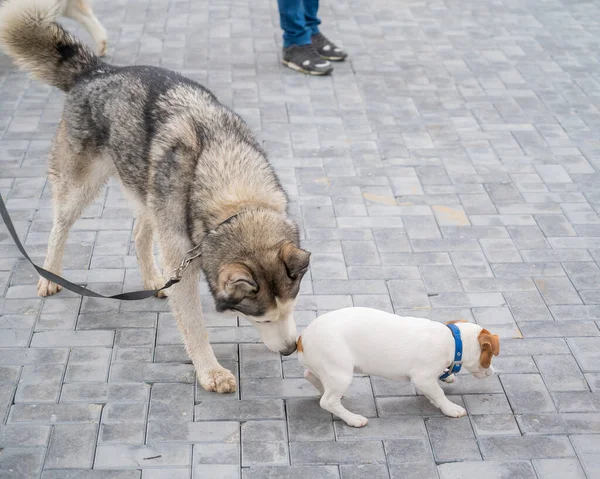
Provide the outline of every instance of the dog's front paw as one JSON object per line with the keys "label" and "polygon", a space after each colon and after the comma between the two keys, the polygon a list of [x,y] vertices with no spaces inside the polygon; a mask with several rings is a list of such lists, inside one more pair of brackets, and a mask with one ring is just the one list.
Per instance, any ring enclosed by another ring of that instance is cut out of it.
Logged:
{"label": "dog's front paw", "polygon": [[200,375],[198,378],[201,386],[208,391],[215,391],[219,393],[231,393],[236,391],[237,387],[235,376],[228,370],[224,368],[220,368],[212,370]]}
{"label": "dog's front paw", "polygon": [[106,55],[107,51],[107,40],[103,40],[99,42],[98,49],[98,56],[102,57]]}
{"label": "dog's front paw", "polygon": [[462,407],[456,404],[450,402],[441,409],[445,416],[457,418],[462,417],[467,415],[466,410]]}
{"label": "dog's front paw", "polygon": [[454,383],[456,379],[456,378],[455,374],[452,374],[446,378],[443,382],[448,383],[446,384]]}
{"label": "dog's front paw", "polygon": [[[153,279],[144,283],[144,288],[150,290],[156,290],[163,287],[167,281],[160,276],[158,276]],[[159,298],[164,298],[168,297],[171,293],[171,288],[162,290],[154,295]]]}
{"label": "dog's front paw", "polygon": [[59,292],[63,288],[57,284],[50,281],[45,278],[40,278],[38,282],[38,287],[37,292],[38,296],[44,297],[53,295]]}
{"label": "dog's front paw", "polygon": [[368,423],[368,419],[362,416],[356,414],[352,414],[352,416],[345,419],[346,424],[350,425],[349,426],[358,428],[363,427]]}

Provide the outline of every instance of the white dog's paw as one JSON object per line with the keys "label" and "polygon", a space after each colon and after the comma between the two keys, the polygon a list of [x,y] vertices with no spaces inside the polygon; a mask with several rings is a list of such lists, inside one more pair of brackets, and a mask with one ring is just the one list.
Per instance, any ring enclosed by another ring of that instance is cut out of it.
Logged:
{"label": "white dog's paw", "polygon": [[50,281],[44,278],[40,277],[38,283],[37,292],[38,296],[44,297],[53,295],[59,292],[63,288],[57,284]]}
{"label": "white dog's paw", "polygon": [[448,383],[446,384],[454,383],[456,381],[456,377],[455,374],[453,374],[449,376],[442,382]]}
{"label": "white dog's paw", "polygon": [[451,402],[450,402],[442,408],[441,409],[444,414],[449,417],[459,418],[460,417],[466,416],[467,414],[466,410],[462,407],[458,405]]}
{"label": "white dog's paw", "polygon": [[345,419],[346,424],[350,425],[349,426],[358,428],[363,427],[368,423],[368,419],[362,416],[354,414],[351,415],[351,416]]}
{"label": "white dog's paw", "polygon": [[237,388],[235,376],[228,370],[221,367],[221,368],[208,371],[199,375],[198,379],[201,386],[208,391],[215,391],[218,393],[230,393],[235,392]]}

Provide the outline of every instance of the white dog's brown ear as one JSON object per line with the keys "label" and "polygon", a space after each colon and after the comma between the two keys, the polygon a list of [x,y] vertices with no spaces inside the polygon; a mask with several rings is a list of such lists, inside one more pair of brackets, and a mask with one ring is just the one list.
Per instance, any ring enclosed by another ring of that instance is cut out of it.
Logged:
{"label": "white dog's brown ear", "polygon": [[219,284],[221,288],[230,299],[241,299],[257,291],[258,287],[251,274],[247,268],[240,264],[226,264],[221,270],[219,276]]}
{"label": "white dog's brown ear", "polygon": [[305,272],[309,265],[310,253],[297,247],[292,243],[286,243],[281,247],[280,254],[281,259],[285,265],[287,273],[290,278],[295,279],[301,274]]}
{"label": "white dog's brown ear", "polygon": [[452,320],[445,323],[446,325],[460,323],[468,323],[468,321],[463,319],[459,319],[455,320]]}
{"label": "white dog's brown ear", "polygon": [[497,335],[493,335],[488,331],[483,328],[478,337],[478,339],[481,348],[480,361],[481,366],[485,368],[489,368],[491,364],[492,356],[498,356],[500,349],[499,338]]}

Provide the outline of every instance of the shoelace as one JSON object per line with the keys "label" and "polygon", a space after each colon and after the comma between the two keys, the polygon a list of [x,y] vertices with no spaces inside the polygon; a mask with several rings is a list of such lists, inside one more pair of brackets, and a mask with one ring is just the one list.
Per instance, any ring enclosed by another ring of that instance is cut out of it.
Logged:
{"label": "shoelace", "polygon": [[313,45],[309,44],[310,45],[304,45],[299,48],[297,52],[296,57],[303,62],[307,61],[307,60],[316,65],[324,62],[323,58],[319,54]]}

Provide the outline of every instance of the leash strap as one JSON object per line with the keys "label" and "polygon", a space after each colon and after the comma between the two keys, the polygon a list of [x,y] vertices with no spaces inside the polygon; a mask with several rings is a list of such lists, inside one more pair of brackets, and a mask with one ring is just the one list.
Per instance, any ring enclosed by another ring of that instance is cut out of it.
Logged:
{"label": "leash strap", "polygon": [[451,375],[460,372],[462,364],[462,352],[463,348],[462,341],[460,333],[460,329],[454,324],[447,324],[446,326],[451,330],[455,343],[455,351],[454,360],[450,366],[439,378],[440,380],[444,381]]}
{"label": "leash strap", "polygon": [[180,281],[182,272],[193,258],[185,258],[177,272],[163,287],[155,290],[146,290],[130,292],[109,296],[103,295],[71,282],[35,264],[27,253],[19,238],[6,208],[2,195],[0,195],[0,214],[15,244],[21,253],[35,269],[39,275],[61,286],[66,289],[83,296],[109,299],[124,300],[142,300],[154,296],[159,292],[172,286]]}

